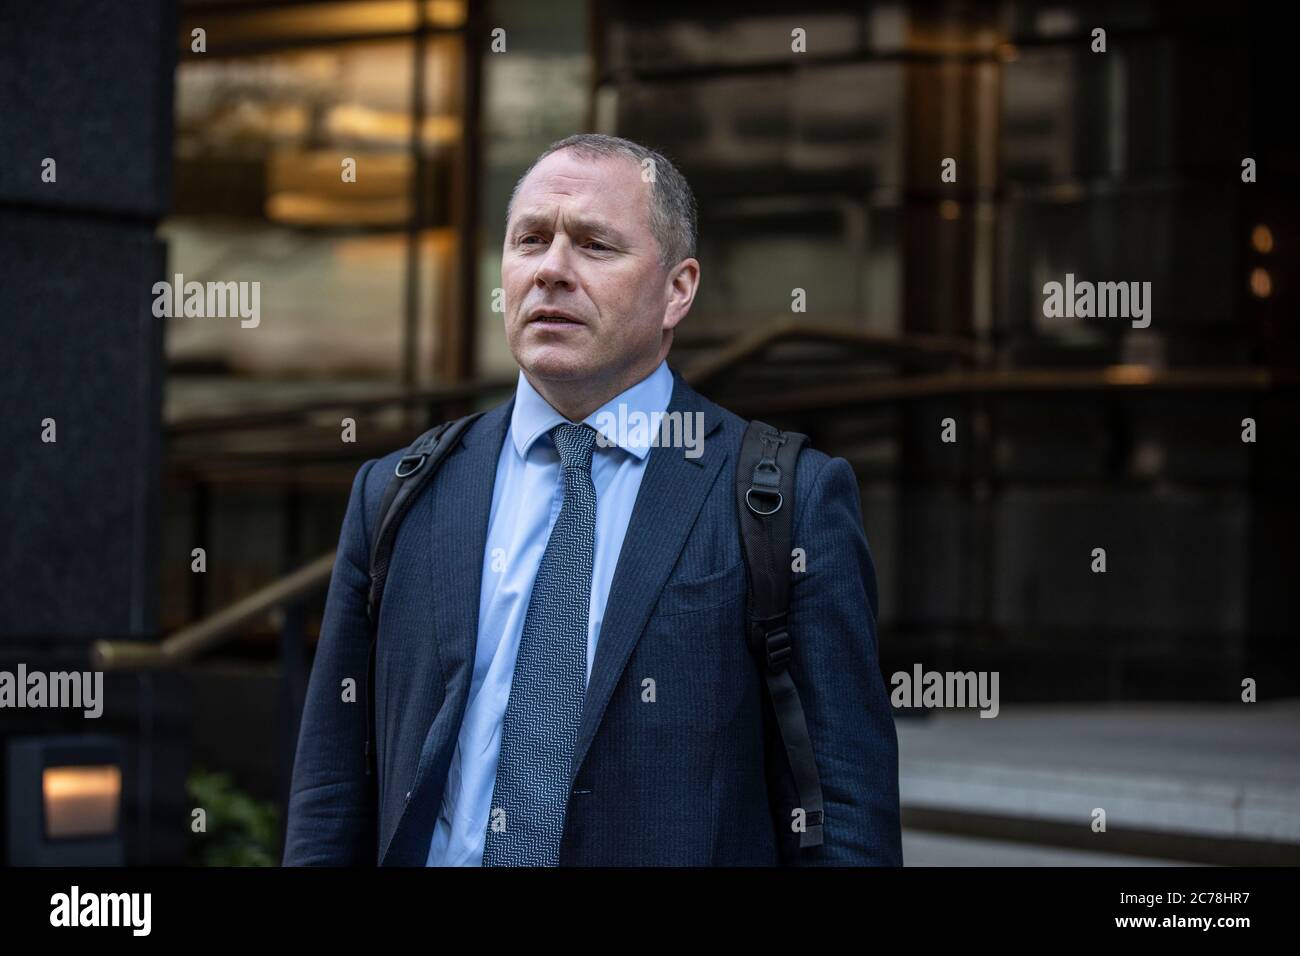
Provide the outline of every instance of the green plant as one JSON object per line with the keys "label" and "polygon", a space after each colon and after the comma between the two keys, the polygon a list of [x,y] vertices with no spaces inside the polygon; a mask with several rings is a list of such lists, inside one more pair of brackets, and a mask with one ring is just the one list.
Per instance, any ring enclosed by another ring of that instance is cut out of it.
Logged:
{"label": "green plant", "polygon": [[189,865],[204,866],[276,866],[279,841],[279,813],[273,803],[257,800],[236,786],[229,775],[196,767],[187,779],[187,792],[193,809],[203,809],[205,817],[205,831],[190,832]]}

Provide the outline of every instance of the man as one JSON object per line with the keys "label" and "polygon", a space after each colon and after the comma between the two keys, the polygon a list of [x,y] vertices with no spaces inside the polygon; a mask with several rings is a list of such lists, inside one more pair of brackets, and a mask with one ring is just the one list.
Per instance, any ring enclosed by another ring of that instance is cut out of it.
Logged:
{"label": "man", "polygon": [[[580,134],[552,145],[520,179],[510,202],[502,265],[507,340],[521,371],[514,397],[474,422],[404,518],[393,549],[379,620],[375,665],[377,780],[365,774],[366,700],[344,689],[364,686],[370,642],[367,618],[368,554],[383,493],[402,452],[365,464],[356,476],[342,532],[303,719],[293,781],[284,863],[288,864],[485,865],[674,865],[901,864],[895,729],[876,654],[876,574],[862,528],[857,485],[849,463],[806,448],[797,466],[794,541],[807,557],[791,584],[792,675],[803,705],[824,797],[824,843],[800,850],[795,791],[757,663],[746,646],[746,573],[735,500],[736,460],[746,422],[695,393],[666,362],[675,328],[689,311],[699,283],[694,199],[684,178],[663,156],[622,138]],[[663,445],[658,430],[619,427],[642,416],[660,423],[665,413],[700,425],[698,442]]]}

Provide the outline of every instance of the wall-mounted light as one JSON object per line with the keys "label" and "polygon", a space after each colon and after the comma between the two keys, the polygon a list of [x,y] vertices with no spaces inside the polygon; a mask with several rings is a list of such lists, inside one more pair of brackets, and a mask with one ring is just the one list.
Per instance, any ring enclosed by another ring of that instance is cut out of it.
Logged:
{"label": "wall-mounted light", "polygon": [[1260,224],[1255,226],[1252,231],[1251,240],[1253,248],[1258,252],[1262,254],[1267,254],[1271,252],[1274,244],[1272,232],[1267,225]]}
{"label": "wall-mounted light", "polygon": [[121,793],[121,769],[115,765],[89,766],[90,765],[48,767],[44,768],[42,781],[45,836],[47,840],[111,835],[117,831]]}
{"label": "wall-mounted light", "polygon": [[1253,294],[1257,297],[1262,299],[1267,298],[1271,295],[1272,289],[1272,283],[1270,274],[1266,269],[1260,268],[1254,268],[1250,275],[1250,287]]}
{"label": "wall-mounted light", "polygon": [[6,816],[6,863],[13,866],[123,865],[125,856],[122,822],[123,773],[121,748],[116,738],[101,736],[12,737],[6,744],[5,776],[7,793]]}

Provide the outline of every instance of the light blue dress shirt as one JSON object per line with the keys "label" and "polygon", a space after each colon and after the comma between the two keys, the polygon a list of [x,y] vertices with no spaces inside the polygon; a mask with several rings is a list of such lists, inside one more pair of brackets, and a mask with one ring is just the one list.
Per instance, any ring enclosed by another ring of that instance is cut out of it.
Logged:
{"label": "light blue dress shirt", "polygon": [[[534,389],[520,371],[509,432],[499,455],[483,563],[476,654],[466,710],[451,763],[427,859],[427,866],[481,865],[505,714],[519,645],[533,584],[551,531],[563,503],[564,488],[559,456],[548,435],[552,427],[568,421]],[[647,377],[609,401],[583,420],[603,434],[593,450],[592,479],[598,495],[587,651],[588,681],[613,576],[659,422],[671,399],[673,378],[665,360]],[[635,412],[645,415],[650,427],[619,429],[618,422],[638,421]]]}

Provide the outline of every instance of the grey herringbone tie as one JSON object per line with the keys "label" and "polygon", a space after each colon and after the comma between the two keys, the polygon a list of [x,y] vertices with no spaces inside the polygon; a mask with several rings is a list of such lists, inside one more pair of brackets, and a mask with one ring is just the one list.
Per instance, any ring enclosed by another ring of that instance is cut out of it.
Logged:
{"label": "grey herringbone tie", "polygon": [[485,866],[556,866],[564,827],[570,767],[585,696],[589,606],[594,553],[597,496],[590,472],[596,433],[590,426],[564,423],[549,432],[562,460],[564,497],[535,578],[523,628],[502,729],[501,744],[482,860]]}

